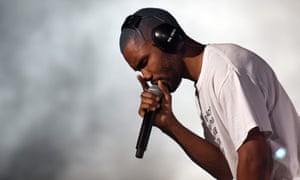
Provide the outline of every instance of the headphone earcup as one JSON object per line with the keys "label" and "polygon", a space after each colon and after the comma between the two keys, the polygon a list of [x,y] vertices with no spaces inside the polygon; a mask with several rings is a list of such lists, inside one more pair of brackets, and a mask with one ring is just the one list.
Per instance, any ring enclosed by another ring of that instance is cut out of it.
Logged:
{"label": "headphone earcup", "polygon": [[166,24],[162,24],[156,27],[152,30],[152,40],[155,46],[162,50],[163,51],[169,53],[175,53],[179,51],[182,47],[184,43],[183,37],[182,33],[180,29],[174,26],[164,23]]}

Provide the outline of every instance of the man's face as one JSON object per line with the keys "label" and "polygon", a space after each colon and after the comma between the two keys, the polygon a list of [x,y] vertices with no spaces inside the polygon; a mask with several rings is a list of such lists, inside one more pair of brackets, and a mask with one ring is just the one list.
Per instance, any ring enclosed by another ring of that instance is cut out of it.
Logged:
{"label": "man's face", "polygon": [[160,79],[167,88],[168,88],[170,92],[174,92],[180,84],[184,67],[184,64],[179,55],[175,54],[171,54],[165,53],[160,50],[152,45],[151,43],[147,42],[142,43],[137,45],[132,39],[127,45],[124,50],[124,56],[128,64],[136,71],[140,71],[146,81],[150,81],[152,84],[156,84]]}

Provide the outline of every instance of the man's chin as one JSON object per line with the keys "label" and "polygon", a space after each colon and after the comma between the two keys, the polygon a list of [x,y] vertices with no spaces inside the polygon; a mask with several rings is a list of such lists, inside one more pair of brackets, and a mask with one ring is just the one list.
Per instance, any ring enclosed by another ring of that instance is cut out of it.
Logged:
{"label": "man's chin", "polygon": [[172,88],[168,88],[169,92],[172,93],[176,91],[178,87],[177,85],[176,87]]}
{"label": "man's chin", "polygon": [[166,86],[168,89],[170,93],[172,93],[176,91],[179,86],[181,81],[180,82],[173,86],[167,85]]}

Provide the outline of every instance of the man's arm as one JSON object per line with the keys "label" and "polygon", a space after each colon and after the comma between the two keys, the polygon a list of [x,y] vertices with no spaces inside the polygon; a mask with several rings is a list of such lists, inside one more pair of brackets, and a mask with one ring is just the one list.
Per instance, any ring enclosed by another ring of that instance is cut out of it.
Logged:
{"label": "man's arm", "polygon": [[148,86],[142,77],[138,75],[138,79],[143,87],[144,91],[141,95],[141,102],[139,112],[140,116],[144,116],[145,110],[157,111],[155,120],[154,125],[161,129],[162,131],[176,141],[184,150],[191,159],[197,164],[204,169],[213,176],[219,180],[231,180],[232,178],[231,172],[228,164],[224,156],[220,150],[215,146],[204,139],[196,135],[186,128],[177,120],[172,111],[171,102],[171,96],[167,88],[163,85],[161,81],[158,82],[159,87],[163,93],[163,97],[160,99],[155,95],[147,91]]}
{"label": "man's arm", "polygon": [[245,180],[249,179],[254,180],[269,180],[271,175],[272,165],[272,155],[270,147],[266,139],[265,135],[261,132],[260,132],[258,128],[253,128],[249,133],[247,138],[244,143],[238,150],[238,157],[239,157],[237,173],[237,179]]}
{"label": "man's arm", "polygon": [[198,136],[186,128],[176,120],[175,120],[173,125],[170,126],[170,131],[166,132],[169,136],[177,142],[184,150],[189,157],[198,165],[204,169],[214,177],[219,180],[232,180],[231,172],[228,164],[224,156],[220,150],[215,146],[204,139]]}

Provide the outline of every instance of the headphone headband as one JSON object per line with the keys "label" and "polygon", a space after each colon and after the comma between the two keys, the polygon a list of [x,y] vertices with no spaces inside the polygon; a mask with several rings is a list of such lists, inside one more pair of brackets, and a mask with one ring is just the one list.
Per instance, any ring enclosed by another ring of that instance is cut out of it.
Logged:
{"label": "headphone headband", "polygon": [[128,28],[130,29],[134,29],[138,28],[139,25],[142,19],[142,17],[137,15],[129,15],[126,19],[121,28],[121,30]]}

